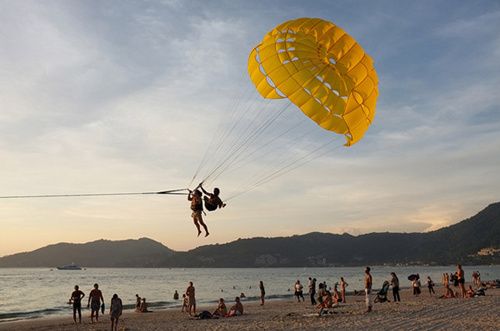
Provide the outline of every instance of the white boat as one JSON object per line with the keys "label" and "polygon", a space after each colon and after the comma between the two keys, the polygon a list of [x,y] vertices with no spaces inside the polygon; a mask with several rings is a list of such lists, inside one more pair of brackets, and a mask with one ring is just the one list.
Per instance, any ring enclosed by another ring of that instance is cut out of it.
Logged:
{"label": "white boat", "polygon": [[69,265],[65,265],[63,266],[57,267],[58,270],[82,270],[82,267],[79,266],[73,263]]}

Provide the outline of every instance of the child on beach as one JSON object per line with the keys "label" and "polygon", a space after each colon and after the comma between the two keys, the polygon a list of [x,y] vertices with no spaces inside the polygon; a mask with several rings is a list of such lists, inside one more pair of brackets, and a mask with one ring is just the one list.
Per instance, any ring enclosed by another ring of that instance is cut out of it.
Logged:
{"label": "child on beach", "polygon": [[181,312],[188,312],[188,299],[186,295],[187,294],[183,294],[182,296],[183,298],[183,302]]}

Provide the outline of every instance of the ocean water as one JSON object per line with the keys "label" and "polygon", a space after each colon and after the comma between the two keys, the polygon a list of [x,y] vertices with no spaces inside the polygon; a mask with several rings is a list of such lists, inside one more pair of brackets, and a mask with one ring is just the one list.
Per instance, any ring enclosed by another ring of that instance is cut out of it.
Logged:
{"label": "ocean water", "polygon": [[[292,289],[297,278],[307,287],[308,277],[314,277],[320,282],[326,281],[328,286],[333,286],[343,276],[348,284],[348,291],[361,290],[363,286],[363,275],[364,267],[341,267],[335,268],[215,268],[194,269],[168,268],[153,269],[131,268],[89,268],[79,271],[66,271],[44,268],[0,268],[0,323],[10,320],[36,318],[51,315],[71,315],[71,306],[67,304],[74,285],[78,285],[86,295],[81,306],[86,307],[88,295],[94,283],[98,283],[103,294],[107,307],[114,292],[119,295],[127,309],[133,309],[135,302],[135,294],[145,297],[151,310],[180,307],[180,301],[173,300],[173,294],[176,289],[181,297],[187,286],[189,281],[193,281],[196,291],[197,305],[215,303],[221,297],[231,302],[243,292],[249,300],[257,300],[260,292],[258,286],[260,279],[264,282],[267,299],[289,299],[293,294]],[[373,266],[372,273],[375,289],[380,288],[384,280],[389,280],[392,270],[398,275],[402,287],[410,285],[407,276],[414,273],[419,273],[423,279],[429,275],[436,283],[440,283],[442,272],[455,272],[455,266],[440,266],[436,267],[422,266]],[[483,280],[500,279],[500,266],[465,266],[466,282],[470,281],[472,272],[478,269]]]}

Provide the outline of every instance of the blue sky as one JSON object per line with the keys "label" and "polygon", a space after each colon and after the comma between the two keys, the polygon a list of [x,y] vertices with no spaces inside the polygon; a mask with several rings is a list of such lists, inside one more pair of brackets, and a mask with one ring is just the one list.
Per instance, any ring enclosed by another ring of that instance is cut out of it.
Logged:
{"label": "blue sky", "polygon": [[[269,29],[286,20],[301,17],[318,17],[334,22],[354,37],[373,58],[380,78],[376,118],[363,141],[350,148],[339,148],[245,195],[206,219],[213,233],[207,239],[197,239],[185,198],[160,196],[76,199],[6,200],[1,202],[0,256],[61,241],[82,242],[101,238],[120,239],[148,236],[176,249],[187,249],[204,244],[230,241],[241,237],[294,235],[313,231],[363,233],[374,231],[428,231],[460,221],[499,199],[500,175],[500,2],[494,1],[159,1],[0,1],[0,195],[56,193],[147,191],[184,187],[189,182],[221,120],[231,118],[234,102],[252,87],[246,73],[247,55]],[[237,174],[214,182],[227,194],[232,193],[246,174]],[[267,161],[258,159],[247,165],[250,170],[264,168]],[[249,93],[244,102],[259,96]]]}

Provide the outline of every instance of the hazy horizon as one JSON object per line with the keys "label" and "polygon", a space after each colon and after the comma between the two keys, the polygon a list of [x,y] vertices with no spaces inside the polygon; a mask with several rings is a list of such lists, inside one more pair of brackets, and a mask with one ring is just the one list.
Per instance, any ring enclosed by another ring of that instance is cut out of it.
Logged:
{"label": "hazy horizon", "polygon": [[[334,22],[356,39],[374,60],[380,82],[376,116],[364,139],[350,148],[341,147],[228,203],[227,207],[205,217],[212,233],[206,238],[197,238],[186,196],[138,196],[0,200],[0,257],[58,242],[86,242],[101,238],[113,240],[144,237],[153,238],[176,250],[258,236],[289,236],[297,233],[320,232],[362,234],[372,232],[428,232],[468,218],[499,199],[500,169],[500,2],[460,3],[449,0],[436,2],[360,1],[209,1],[48,1],[0,1],[0,152],[0,196],[17,195],[162,191],[187,187],[221,121],[232,116],[234,102],[245,91],[255,92],[247,73],[247,55],[269,30],[283,21],[300,17],[318,17]],[[208,187],[220,186],[223,198],[238,192],[246,175],[235,172],[234,176],[222,177]],[[259,170],[267,165],[264,159],[249,160],[247,167]],[[290,116],[302,116],[290,106]],[[285,153],[300,153],[291,147]]]}

